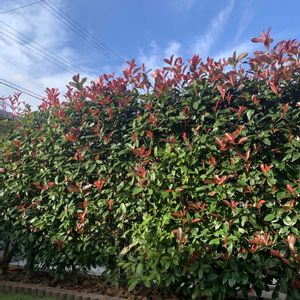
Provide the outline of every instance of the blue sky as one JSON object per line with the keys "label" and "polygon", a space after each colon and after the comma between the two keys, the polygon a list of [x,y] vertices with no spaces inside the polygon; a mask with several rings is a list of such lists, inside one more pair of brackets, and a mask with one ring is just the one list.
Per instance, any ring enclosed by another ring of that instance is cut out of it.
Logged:
{"label": "blue sky", "polygon": [[[300,26],[299,18],[300,0],[222,0],[102,0],[51,0],[48,4],[52,1],[85,28],[87,36],[94,36],[126,60],[134,58],[140,63],[144,62],[151,69],[161,66],[164,58],[169,56],[173,53],[187,59],[197,52],[202,57],[211,56],[217,58],[229,56],[235,49],[239,53],[245,51],[252,52],[255,46],[249,41],[253,37],[259,35],[262,30],[272,29],[272,36],[277,40],[293,38],[300,38]],[[106,56],[100,53],[91,45],[62,24],[60,19],[47,11],[43,5],[37,4],[6,14],[0,14],[0,19],[12,27],[31,39],[31,41],[23,41],[19,44],[1,33],[7,33],[5,25],[0,22],[0,62],[1,66],[0,77],[42,94],[46,86],[57,87],[63,92],[65,85],[70,79],[73,74],[38,56],[28,48],[37,43],[48,49],[66,61],[79,67],[92,79],[104,72],[120,72],[121,68]],[[34,2],[34,0],[0,0],[0,12],[22,5]],[[12,91],[0,85],[0,95],[6,95]],[[27,101],[37,106],[37,101],[27,96]],[[16,39],[21,36],[18,32]]]}

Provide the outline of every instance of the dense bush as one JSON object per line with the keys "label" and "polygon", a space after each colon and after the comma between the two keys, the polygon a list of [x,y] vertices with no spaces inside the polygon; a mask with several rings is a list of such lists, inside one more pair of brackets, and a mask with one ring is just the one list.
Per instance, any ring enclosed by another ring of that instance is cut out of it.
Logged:
{"label": "dense bush", "polygon": [[263,43],[266,49],[247,57],[247,53],[218,61],[208,58],[205,63],[196,55],[185,65],[181,58],[165,59],[167,66],[153,72],[153,79],[149,78],[143,66],[138,68],[133,60],[122,76],[103,75],[86,87],[84,79],[74,76],[64,100],[60,100],[58,91],[50,88],[37,113],[26,110],[21,116],[19,127],[2,147],[3,158],[1,162],[1,232],[16,237],[25,249],[28,271],[41,264],[61,275],[70,268],[74,271],[98,265],[106,266],[106,275],[115,280],[126,279],[131,290],[140,283],[148,287],[171,288],[183,297],[207,296],[220,299],[235,295],[238,289],[245,295],[253,288],[258,295],[275,279],[274,297],[280,291],[288,293],[291,299],[299,298],[299,257],[300,129],[300,108],[299,43],[295,40],[283,41],[269,50],[272,40],[267,32],[252,41]]}

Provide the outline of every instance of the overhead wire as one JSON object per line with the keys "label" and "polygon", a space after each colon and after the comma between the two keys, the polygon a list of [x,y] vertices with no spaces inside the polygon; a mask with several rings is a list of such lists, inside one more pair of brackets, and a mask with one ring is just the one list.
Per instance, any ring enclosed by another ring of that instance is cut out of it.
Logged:
{"label": "overhead wire", "polygon": [[23,87],[15,83],[14,83],[2,78],[0,78],[0,81],[3,81],[7,83],[8,84],[10,84],[16,86],[18,88],[23,90],[36,96],[41,98],[43,97],[39,94],[33,91]]}
{"label": "overhead wire", "polygon": [[[71,63],[66,59],[58,55],[49,49],[46,48],[25,35],[8,24],[1,20],[0,21],[0,29],[2,24],[15,32],[19,35],[21,36],[29,42],[30,42],[30,46],[33,47],[32,45],[35,45],[34,49],[35,48],[37,48],[42,49],[37,51],[44,52],[45,52],[57,61],[58,61],[62,64],[67,68],[69,68],[69,65],[72,69],[72,73],[80,73],[86,76],[88,76],[81,68]],[[8,30],[2,27],[5,31],[9,32]]]}
{"label": "overhead wire", "polygon": [[[55,60],[54,59],[49,57],[46,55],[41,51],[35,47],[29,44],[27,45],[22,43],[26,43],[26,42],[23,38],[23,40],[19,37],[10,32],[6,29],[2,27],[2,30],[4,30],[9,33],[8,34],[2,31],[0,31],[0,35],[1,34],[7,38],[8,38],[19,44],[25,48],[36,54],[36,55],[41,57],[49,62],[50,62],[65,70],[73,75],[77,73],[76,71],[72,70],[71,69],[60,64]],[[18,41],[21,40],[22,42]]]}
{"label": "overhead wire", "polygon": [[[9,10],[1,12],[0,14],[4,14],[8,13],[37,4],[39,4],[46,10],[51,14],[57,18],[74,32],[80,36],[85,40],[95,47],[95,49],[102,54],[104,54],[114,61],[117,65],[123,66],[126,61],[119,55],[111,49],[98,39],[92,35],[86,36],[86,29],[68,15],[64,10],[57,6],[56,2],[49,0],[52,5],[48,4],[45,0],[38,0],[22,6],[19,6]],[[27,39],[29,38],[16,30],[5,23],[5,25],[24,37]],[[35,42],[31,40],[31,42],[41,48],[41,45],[39,45]],[[53,52],[49,50],[46,52],[53,54]],[[42,47],[44,51],[46,49]]]}
{"label": "overhead wire", "polygon": [[[57,18],[74,32],[89,43],[99,52],[106,55],[118,65],[123,66],[126,61],[119,55],[94,36],[90,34],[88,38],[86,34],[86,29],[73,19],[62,9],[57,6],[55,2],[49,0],[52,6],[45,1],[47,0],[39,0],[1,12],[0,14],[4,14],[11,13],[20,9],[28,7],[36,4],[40,5],[51,14]],[[75,73],[78,73],[79,68],[64,58],[60,57],[50,50],[36,42],[6,23],[0,20],[1,23],[18,34],[19,36],[16,35],[2,26],[1,28],[0,34],[10,39],[44,59],[73,74],[74,74],[74,69],[76,69]],[[8,87],[40,100],[43,96],[21,86],[0,78],[0,84]],[[30,42],[28,45],[22,44]],[[21,35],[24,39],[20,38]],[[48,56],[44,53],[47,52]],[[56,61],[59,60],[60,64]]]}
{"label": "overhead wire", "polygon": [[[39,95],[36,93],[25,88],[18,86],[13,83],[3,79],[0,79],[0,84],[1,84],[10,88],[14,90],[15,90],[39,100],[43,98],[43,96]],[[39,96],[36,96],[37,95]]]}
{"label": "overhead wire", "polygon": [[40,2],[44,1],[46,0],[37,0],[39,1],[35,1],[25,5],[16,7],[5,11],[0,12],[0,14],[5,14],[13,12],[21,9],[24,8],[34,5]]}
{"label": "overhead wire", "polygon": [[[49,2],[65,16],[68,20],[75,25],[85,33],[86,31],[86,29],[78,22],[72,18],[60,7],[52,0],[46,0]],[[112,49],[98,39],[94,36],[90,34],[93,40],[106,50],[108,51],[113,55],[122,63],[126,63],[126,60],[117,53]],[[48,5],[49,7],[49,4]]]}
{"label": "overhead wire", "polygon": [[52,3],[52,7],[47,1],[39,2],[40,7],[41,6],[60,21],[68,27],[75,33],[92,45],[98,52],[107,56],[117,64],[123,66],[126,61],[120,56],[114,52],[109,48],[102,42],[92,35],[89,38],[86,34],[87,30],[76,21],[74,20],[60,8],[59,9],[53,1],[49,0],[50,3]]}

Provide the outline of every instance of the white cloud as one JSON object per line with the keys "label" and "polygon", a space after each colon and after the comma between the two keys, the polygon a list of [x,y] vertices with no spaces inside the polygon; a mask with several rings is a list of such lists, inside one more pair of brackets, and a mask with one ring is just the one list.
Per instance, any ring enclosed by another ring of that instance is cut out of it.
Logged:
{"label": "white cloud", "polygon": [[235,37],[235,44],[239,40],[241,36],[249,25],[250,22],[254,14],[254,12],[252,8],[253,0],[249,0],[244,7],[244,12],[239,22],[238,29],[237,33]]}
{"label": "white cloud", "polygon": [[232,56],[232,55],[235,50],[237,55],[238,55],[244,52],[251,53],[251,51],[253,51],[257,45],[251,42],[244,42],[233,47],[226,49],[223,50],[219,52],[215,55],[211,55],[217,60],[223,58],[227,58]]}
{"label": "white cloud", "polygon": [[176,11],[181,12],[185,12],[191,9],[197,1],[195,0],[172,0],[175,6],[174,6],[176,10]]}
{"label": "white cloud", "polygon": [[146,52],[143,48],[143,50],[140,50],[140,54],[138,58],[138,62],[140,63],[144,63],[147,69],[147,70],[151,70],[153,71],[158,68],[162,67],[164,63],[163,59],[168,58],[172,55],[174,54],[175,58],[181,55],[180,53],[181,45],[178,41],[172,40],[174,41],[169,42],[166,48],[164,49],[157,44],[155,40],[151,42]]}
{"label": "white cloud", "polygon": [[195,53],[199,53],[201,57],[205,57],[210,54],[209,53],[211,49],[211,48],[216,41],[219,35],[222,31],[233,9],[234,5],[234,0],[229,0],[229,2],[224,9],[219,12],[216,17],[215,16],[209,24],[207,32],[202,36],[196,40],[195,44],[192,47],[192,52]]}
{"label": "white cloud", "polygon": [[164,53],[167,58],[171,56],[172,55],[174,55],[176,57],[180,56],[179,52],[181,48],[181,44],[177,41],[173,41],[171,42],[170,42],[168,46],[165,50]]}
{"label": "white cloud", "polygon": [[[53,63],[34,54],[34,50],[27,49],[23,46],[3,35],[3,33],[10,35],[5,29],[15,34],[20,38],[24,39],[24,37],[10,29],[0,22],[0,56],[1,72],[0,77],[40,94],[45,95],[44,91],[46,87],[56,87],[60,89],[63,94],[65,91],[65,85],[72,79],[72,73],[62,69]],[[70,33],[57,19],[38,4],[18,10],[8,14],[2,14],[0,20],[7,24],[39,44],[55,53],[70,62],[75,60],[81,67],[83,63],[79,58],[74,50],[68,46]],[[2,0],[0,4],[0,12],[25,3],[17,1]],[[7,88],[0,84],[0,96],[6,96],[13,93],[13,90]],[[35,107],[39,104],[37,100],[25,95],[21,98]],[[36,46],[30,42],[22,42],[26,47]],[[60,1],[56,1],[57,5],[62,6],[64,2]],[[91,70],[85,70],[90,74],[96,74]]]}
{"label": "white cloud", "polygon": [[156,42],[154,41],[152,41],[149,46],[149,47],[146,52],[144,49],[140,50],[140,53],[138,58],[138,62],[140,63],[144,63],[147,69],[148,70],[152,70],[152,71],[156,69],[160,66],[161,60],[161,58],[159,54],[159,48]]}

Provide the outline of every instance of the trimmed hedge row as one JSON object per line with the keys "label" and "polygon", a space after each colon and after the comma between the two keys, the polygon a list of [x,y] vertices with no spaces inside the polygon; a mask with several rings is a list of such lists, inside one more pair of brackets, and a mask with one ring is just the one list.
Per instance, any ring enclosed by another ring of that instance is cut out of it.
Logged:
{"label": "trimmed hedge row", "polygon": [[284,292],[292,299],[299,298],[299,257],[300,129],[300,112],[299,41],[282,41],[270,49],[271,38],[264,32],[252,41],[264,43],[265,51],[256,51],[251,57],[246,53],[217,61],[209,58],[204,62],[196,54],[186,65],[180,58],[165,59],[166,66],[155,71],[150,79],[143,66],[139,68],[132,60],[122,76],[102,75],[88,86],[77,74],[69,85],[65,101],[60,100],[58,91],[50,88],[37,113],[26,110],[22,115],[19,127],[13,132],[9,141],[2,145],[0,221],[1,235],[11,249],[25,248],[28,271],[41,264],[61,276],[69,269],[88,269],[93,266],[102,265],[106,267],[105,275],[117,283],[125,279],[131,290],[141,283],[147,287],[173,289],[182,297],[198,298],[203,295],[217,300],[236,295],[239,289],[246,296],[250,288],[258,294],[276,279],[276,286],[273,295]]}

